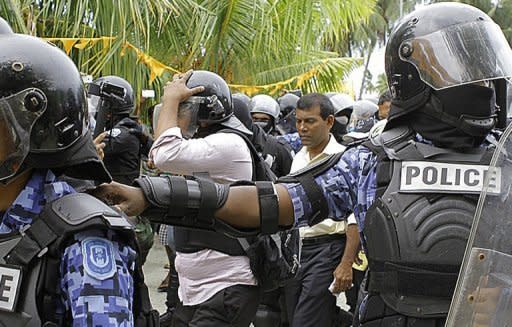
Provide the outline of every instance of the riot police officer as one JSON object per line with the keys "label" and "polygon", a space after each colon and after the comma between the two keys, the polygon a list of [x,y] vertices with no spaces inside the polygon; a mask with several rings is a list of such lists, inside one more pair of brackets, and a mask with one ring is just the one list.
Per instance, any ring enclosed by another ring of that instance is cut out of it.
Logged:
{"label": "riot police officer", "polygon": [[60,49],[35,37],[1,32],[0,40],[0,139],[0,210],[2,219],[0,226],[0,261],[1,299],[0,324],[4,326],[87,326],[91,325],[112,326],[154,326],[157,320],[149,320],[150,306],[137,258],[133,227],[125,218],[92,196],[77,192],[76,186],[84,186],[87,179],[97,183],[112,181],[111,177],[98,157],[89,132],[85,92],[79,72],[71,60]]}
{"label": "riot police officer", "polygon": [[[132,86],[123,78],[116,76],[106,76],[97,79],[92,84],[101,90],[98,94],[89,94],[89,97],[100,97],[99,101],[94,101],[98,103],[97,114],[97,124],[94,132],[95,136],[100,133],[106,131],[104,154],[104,161],[105,165],[115,181],[129,185],[139,176],[140,172],[141,156],[147,156],[153,140],[143,130],[142,126],[133,118],[129,116],[135,108],[135,100]],[[93,88],[89,86],[90,93]],[[115,94],[118,89],[120,94]]]}
{"label": "riot police officer", "polygon": [[277,130],[281,135],[293,133],[297,132],[295,124],[295,110],[297,106],[297,102],[299,101],[299,97],[292,93],[287,93],[277,98],[280,109],[281,117],[276,125]]}
{"label": "riot police officer", "polygon": [[331,132],[339,143],[343,143],[343,137],[347,132],[347,126],[351,116],[353,109],[352,107],[354,103],[354,101],[349,95],[340,93],[333,93],[328,97],[333,105],[334,109],[335,122]]}
{"label": "riot police officer", "polygon": [[276,123],[279,118],[280,114],[280,108],[277,102],[271,97],[267,95],[261,94],[253,97],[249,103],[249,109],[254,123],[259,126],[268,134],[274,134],[276,133],[275,129]]}
{"label": "riot police officer", "polygon": [[253,123],[250,114],[248,106],[238,97],[233,96],[234,115],[252,132],[250,139],[255,148],[262,156],[276,176],[279,177],[287,175],[290,171],[293,155],[293,151],[289,145],[285,141],[267,133],[259,126]]}
{"label": "riot police officer", "polygon": [[[493,127],[505,121],[504,109],[496,106],[503,103],[503,82],[512,75],[512,51],[499,27],[483,12],[471,6],[457,3],[440,3],[423,7],[404,17],[395,27],[386,46],[386,73],[392,96],[391,108],[385,130],[379,135],[370,135],[370,142],[348,150],[340,157],[335,156],[308,171],[286,178],[272,190],[263,185],[222,188],[217,185],[213,198],[219,202],[214,228],[235,234],[263,231],[271,232],[279,226],[315,224],[322,212],[341,220],[341,215],[353,210],[361,230],[369,264],[369,272],[365,295],[359,308],[355,325],[368,326],[442,326],[445,321],[474,213],[478,195],[483,186],[490,158]],[[116,198],[122,207],[130,211],[167,206],[161,201],[156,201],[148,186],[158,181],[140,180],[141,190],[111,186],[102,190],[104,196]],[[167,201],[180,192],[162,192],[167,194]],[[201,196],[208,197],[213,193],[205,192]],[[171,186],[176,182],[169,179]]]}
{"label": "riot police officer", "polygon": [[[95,80],[89,87],[89,92],[88,96],[96,106],[93,110],[96,110],[96,125],[94,131],[95,136],[100,134],[104,135],[103,144],[103,161],[114,181],[129,185],[139,176],[143,157],[147,157],[152,144],[152,139],[138,122],[130,115],[135,108],[135,97],[131,84],[123,78],[116,76],[105,76]],[[153,233],[149,221],[142,217],[136,217],[136,231],[141,251],[141,264],[145,263],[148,254],[153,244]]]}

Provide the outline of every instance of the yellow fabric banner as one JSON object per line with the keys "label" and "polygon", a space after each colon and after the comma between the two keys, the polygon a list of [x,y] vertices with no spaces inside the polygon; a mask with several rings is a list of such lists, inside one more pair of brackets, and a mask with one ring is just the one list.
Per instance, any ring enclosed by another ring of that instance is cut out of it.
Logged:
{"label": "yellow fabric banner", "polygon": [[[306,72],[283,81],[265,85],[251,85],[229,84],[231,90],[242,92],[250,96],[261,92],[275,94],[289,86],[293,89],[301,88],[305,82],[317,76],[318,72],[322,66],[326,65],[328,61],[324,59],[321,63]],[[176,69],[166,65],[152,57],[130,43],[126,41],[121,50],[121,56],[126,55],[126,49],[130,49],[135,52],[139,62],[147,66],[150,71],[150,84],[157,78],[162,76],[165,71],[169,71],[173,73],[181,73]],[[108,48],[116,37],[98,37],[96,38],[44,38],[45,40],[53,42],[57,41],[61,42],[65,52],[69,55],[72,48],[83,50],[85,48],[94,46],[98,41],[102,41],[103,48]]]}

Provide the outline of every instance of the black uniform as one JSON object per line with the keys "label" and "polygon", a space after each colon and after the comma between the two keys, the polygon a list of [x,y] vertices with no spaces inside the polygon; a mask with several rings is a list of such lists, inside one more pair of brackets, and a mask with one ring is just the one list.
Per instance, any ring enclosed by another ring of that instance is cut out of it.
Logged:
{"label": "black uniform", "polygon": [[292,154],[292,150],[288,143],[271,135],[267,134],[257,125],[252,125],[252,129],[253,135],[252,140],[256,148],[262,155],[266,162],[270,165],[271,169],[277,177],[286,176],[290,171],[293,159]]}
{"label": "black uniform", "polygon": [[104,140],[106,144],[104,151],[105,155],[104,160],[105,165],[115,181],[128,185],[131,185],[134,180],[139,176],[140,172],[141,155],[147,156],[151,145],[150,141],[143,143],[138,135],[142,134],[142,126],[131,118],[127,117],[120,120],[108,133]]}

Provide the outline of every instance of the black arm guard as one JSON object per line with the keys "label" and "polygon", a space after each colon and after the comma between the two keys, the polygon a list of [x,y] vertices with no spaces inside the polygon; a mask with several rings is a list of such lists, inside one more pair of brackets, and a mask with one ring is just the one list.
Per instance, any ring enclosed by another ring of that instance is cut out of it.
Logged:
{"label": "black arm guard", "polygon": [[[250,230],[236,228],[214,217],[215,211],[224,205],[229,193],[229,186],[216,183],[207,178],[174,176],[154,177],[143,176],[135,181],[136,185],[140,186],[146,198],[151,205],[142,215],[153,222],[177,226],[207,230],[214,230],[235,237],[248,237],[260,234],[260,230]],[[244,182],[234,185],[255,185],[258,190],[260,213],[261,233],[266,234],[275,233],[278,229],[278,204],[277,197],[271,182]]]}

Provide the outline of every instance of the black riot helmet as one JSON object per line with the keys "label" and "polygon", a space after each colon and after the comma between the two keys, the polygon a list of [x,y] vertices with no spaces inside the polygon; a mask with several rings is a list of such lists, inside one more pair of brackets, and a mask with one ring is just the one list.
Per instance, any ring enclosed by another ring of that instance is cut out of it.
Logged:
{"label": "black riot helmet", "polygon": [[94,104],[96,96],[103,100],[105,105],[108,105],[114,115],[121,115],[126,116],[133,112],[135,108],[135,100],[133,88],[127,80],[117,76],[105,76],[97,79],[91,84],[89,86],[89,97],[91,97]]}
{"label": "black riot helmet", "polygon": [[186,84],[188,88],[194,88],[200,86],[204,86],[204,91],[196,94],[185,101],[190,103],[194,102],[199,104],[197,118],[200,123],[215,124],[229,119],[233,114],[233,108],[231,94],[228,86],[224,79],[218,75],[212,72],[199,70],[193,72]]}
{"label": "black riot helmet", "polygon": [[[251,99],[249,96],[243,93],[235,93],[231,95],[233,100],[237,99],[242,102],[247,106],[248,106]],[[235,105],[234,102],[233,105]]]}
{"label": "black riot helmet", "polygon": [[1,17],[0,18],[0,34],[13,34],[13,31],[10,25]]}
{"label": "black riot helmet", "polygon": [[184,135],[190,137],[196,133],[201,125],[201,133],[206,135],[214,132],[222,127],[226,127],[238,130],[249,135],[253,134],[233,115],[233,105],[231,93],[228,85],[223,78],[212,72],[199,70],[193,72],[186,83],[187,88],[204,87],[203,91],[192,96],[180,104],[179,114],[186,112],[190,117],[190,123]]}
{"label": "black riot helmet", "polygon": [[241,97],[233,95],[233,102],[234,116],[240,120],[244,125],[247,129],[252,130],[253,123],[249,108],[246,101]]}
{"label": "black riot helmet", "polygon": [[57,173],[63,173],[71,177],[89,179],[109,182],[111,178],[98,157],[88,129],[88,118],[86,96],[80,74],[71,59],[60,49],[35,37],[16,34],[0,34],[0,108],[0,131],[1,135],[0,182],[7,183],[27,168],[51,168]]}
{"label": "black riot helmet", "polygon": [[[485,98],[494,101],[490,92],[481,88],[478,83],[489,86],[512,76],[512,52],[500,28],[483,11],[468,5],[457,3],[437,3],[419,9],[404,17],[393,30],[386,47],[385,64],[386,73],[392,97],[391,111],[388,119],[390,123],[402,116],[425,106],[427,102],[431,103],[430,108],[436,109],[435,115],[441,120],[469,134],[474,133],[481,135],[493,128],[496,121],[496,113],[494,106],[487,112],[473,112],[472,106],[458,105],[447,105],[446,100],[453,102],[455,98],[464,99],[466,95],[473,95],[475,90]],[[501,103],[498,98],[495,103]]]}

